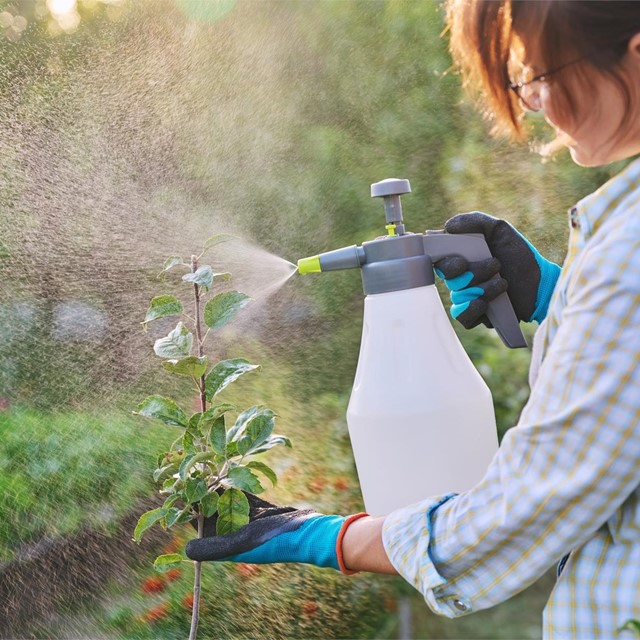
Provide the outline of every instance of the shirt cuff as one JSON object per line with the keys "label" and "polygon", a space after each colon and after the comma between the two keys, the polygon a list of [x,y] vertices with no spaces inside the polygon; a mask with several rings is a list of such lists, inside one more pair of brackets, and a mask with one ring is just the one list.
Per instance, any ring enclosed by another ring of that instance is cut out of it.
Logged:
{"label": "shirt cuff", "polygon": [[422,594],[427,604],[433,612],[450,618],[459,617],[472,612],[472,606],[468,599],[446,589],[447,581],[438,571],[432,557],[430,547],[435,512],[441,505],[455,497],[456,493],[429,499],[392,512],[385,518],[382,535],[383,545],[391,563],[401,576]]}

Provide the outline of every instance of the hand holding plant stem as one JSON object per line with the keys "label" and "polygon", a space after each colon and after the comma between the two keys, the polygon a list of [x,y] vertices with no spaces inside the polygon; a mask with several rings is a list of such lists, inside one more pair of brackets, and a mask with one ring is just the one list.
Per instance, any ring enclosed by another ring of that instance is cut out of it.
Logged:
{"label": "hand holding plant stem", "polygon": [[[193,286],[194,316],[189,316],[178,297],[160,294],[152,299],[143,324],[169,316],[179,316],[191,325],[191,331],[181,319],[167,336],[156,340],[153,351],[164,360],[162,365],[169,373],[191,377],[195,383],[200,410],[190,416],[172,399],[157,395],[148,396],[138,407],[136,414],[158,420],[171,427],[176,427],[182,431],[168,451],[160,456],[152,478],[161,486],[160,493],[167,496],[162,507],[143,513],[134,531],[134,540],[139,543],[145,531],[158,522],[164,529],[196,520],[199,539],[203,537],[205,518],[217,514],[216,534],[223,535],[237,531],[249,522],[249,503],[244,492],[256,494],[265,491],[256,472],[266,477],[275,485],[277,478],[275,472],[261,461],[245,459],[280,445],[292,446],[287,437],[273,434],[275,414],[263,406],[253,406],[238,414],[233,425],[227,430],[226,417],[237,409],[233,404],[217,403],[217,395],[242,375],[260,367],[240,358],[221,361],[210,367],[204,348],[209,331],[224,327],[251,299],[238,291],[221,292],[205,300],[216,282],[230,280],[231,274],[214,272],[211,266],[198,264],[204,253],[216,245],[233,237],[218,233],[207,240],[201,253],[186,262],[179,256],[171,256],[165,262],[160,276],[175,268],[186,268],[190,271],[182,276],[182,281]],[[190,640],[196,637],[199,613],[201,563],[196,560]],[[164,572],[185,561],[180,554],[158,556],[154,564],[158,571]],[[203,336],[203,324],[208,328]]]}

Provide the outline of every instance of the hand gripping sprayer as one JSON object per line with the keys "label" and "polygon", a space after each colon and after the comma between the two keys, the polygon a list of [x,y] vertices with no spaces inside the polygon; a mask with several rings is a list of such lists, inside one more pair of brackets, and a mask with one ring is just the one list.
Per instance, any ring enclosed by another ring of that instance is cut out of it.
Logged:
{"label": "hand gripping sprayer", "polygon": [[[388,236],[299,260],[298,269],[301,274],[345,269],[360,268],[365,296],[362,339],[356,374],[347,412],[347,422],[365,506],[370,515],[379,515],[435,495],[468,490],[480,481],[498,447],[496,426],[491,393],[465,352],[452,327],[435,286],[433,264],[446,256],[459,255],[472,262],[492,256],[482,234],[448,234],[439,230],[416,234],[405,231],[400,196],[411,191],[409,180],[389,179],[371,185],[371,197],[383,197]],[[527,346],[508,296],[505,292],[489,303],[487,315],[505,345],[511,348]]]}

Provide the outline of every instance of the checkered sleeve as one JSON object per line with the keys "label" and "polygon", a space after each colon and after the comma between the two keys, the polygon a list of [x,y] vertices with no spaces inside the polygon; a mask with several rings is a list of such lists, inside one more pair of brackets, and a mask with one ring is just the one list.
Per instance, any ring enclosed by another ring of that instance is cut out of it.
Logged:
{"label": "checkered sleeve", "polygon": [[640,484],[640,264],[640,223],[629,221],[578,255],[558,329],[541,365],[539,374],[518,424],[508,431],[482,482],[461,495],[436,497],[393,512],[385,520],[382,539],[392,564],[404,578],[420,590],[431,610],[451,618],[495,605],[527,587],[570,550],[580,547],[601,527]]}

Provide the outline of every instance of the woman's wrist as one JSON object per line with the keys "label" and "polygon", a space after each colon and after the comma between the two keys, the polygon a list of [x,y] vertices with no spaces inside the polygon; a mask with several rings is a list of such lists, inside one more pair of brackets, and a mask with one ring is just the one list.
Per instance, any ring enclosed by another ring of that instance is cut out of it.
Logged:
{"label": "woman's wrist", "polygon": [[339,538],[339,549],[338,553],[344,573],[352,573],[363,571],[385,574],[398,574],[391,563],[384,548],[382,540],[382,529],[384,521],[384,516],[359,516],[350,522],[346,521],[346,525]]}

